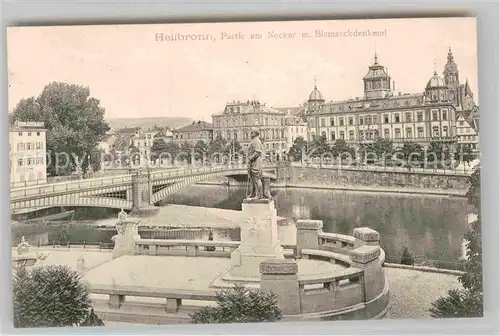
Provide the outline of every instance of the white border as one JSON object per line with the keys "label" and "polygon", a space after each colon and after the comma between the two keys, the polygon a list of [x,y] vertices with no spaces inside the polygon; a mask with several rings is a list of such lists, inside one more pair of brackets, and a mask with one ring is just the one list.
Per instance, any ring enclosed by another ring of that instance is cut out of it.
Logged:
{"label": "white border", "polygon": [[[172,1],[2,1],[2,87],[0,99],[2,103],[1,126],[3,139],[0,143],[3,164],[0,165],[2,186],[0,207],[1,219],[1,250],[2,256],[0,324],[3,334],[140,334],[289,334],[355,334],[359,335],[418,334],[469,334],[480,335],[500,333],[498,318],[499,312],[499,213],[499,147],[498,136],[500,132],[498,97],[500,90],[498,83],[499,39],[499,6],[497,1],[469,2],[452,0],[435,2],[429,0],[397,1],[306,2],[288,1],[215,1],[211,2],[191,1],[176,2]],[[6,26],[22,25],[88,24],[145,23],[233,20],[330,19],[406,17],[478,15],[478,39],[479,93],[481,117],[482,181],[482,200],[484,287],[485,318],[481,319],[432,320],[400,320],[272,323],[244,325],[178,325],[142,327],[72,328],[16,330],[12,328],[11,281],[10,259],[11,255],[10,238],[9,178],[7,128],[7,101]]]}

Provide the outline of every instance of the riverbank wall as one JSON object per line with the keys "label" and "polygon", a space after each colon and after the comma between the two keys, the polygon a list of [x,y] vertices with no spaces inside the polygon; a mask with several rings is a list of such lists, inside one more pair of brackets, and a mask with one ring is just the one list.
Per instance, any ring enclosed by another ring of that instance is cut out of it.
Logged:
{"label": "riverbank wall", "polygon": [[[338,190],[392,193],[442,195],[449,196],[464,197],[468,188],[468,174],[453,174],[436,171],[432,172],[388,171],[367,170],[343,168],[286,166],[278,168],[277,180],[271,182],[271,187],[277,188],[282,187],[291,188],[326,189]],[[245,186],[246,182],[236,180],[229,177],[221,177],[200,182],[198,184],[236,186]]]}

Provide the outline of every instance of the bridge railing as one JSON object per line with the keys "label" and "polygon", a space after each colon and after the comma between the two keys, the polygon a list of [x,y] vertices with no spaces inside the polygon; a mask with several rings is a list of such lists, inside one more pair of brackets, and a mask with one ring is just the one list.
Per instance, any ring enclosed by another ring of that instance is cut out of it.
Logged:
{"label": "bridge railing", "polygon": [[120,176],[116,176],[93,179],[81,180],[76,180],[45,185],[34,186],[11,189],[10,196],[11,194],[11,200],[15,200],[19,198],[23,198],[47,194],[53,194],[62,192],[77,191],[97,187],[101,187],[114,186],[120,184],[125,184],[132,183],[132,175],[122,175]]}
{"label": "bridge railing", "polygon": [[197,240],[180,240],[158,239],[140,239],[136,241],[136,253],[142,255],[159,255],[180,256],[199,257],[197,256],[218,257],[230,257],[231,253],[242,243],[238,241],[219,241]]}

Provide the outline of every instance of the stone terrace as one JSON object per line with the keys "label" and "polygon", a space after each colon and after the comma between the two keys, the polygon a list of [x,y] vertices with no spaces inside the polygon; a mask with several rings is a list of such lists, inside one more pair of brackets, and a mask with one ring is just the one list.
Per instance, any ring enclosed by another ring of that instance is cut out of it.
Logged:
{"label": "stone terrace", "polygon": [[[430,318],[427,311],[434,300],[446,294],[448,289],[460,287],[455,275],[424,272],[404,269],[385,268],[391,291],[390,301],[386,318],[396,319],[401,318]],[[40,264],[64,264],[76,269],[78,258],[83,257],[88,270],[87,277],[104,281],[112,278],[102,273],[113,263],[107,264],[112,260],[110,252],[87,251],[75,249],[70,250],[45,247],[41,248],[32,248],[32,252],[51,252],[46,260],[40,262]],[[148,258],[161,258],[165,261],[171,259],[180,262],[170,267],[154,268],[153,273],[157,273],[156,278],[172,281],[179,277],[179,268],[188,269],[184,275],[188,276],[196,271],[192,268],[196,265],[186,264],[190,260],[202,259],[206,264],[205,269],[224,269],[225,265],[210,264],[209,259],[216,259],[221,262],[228,262],[221,258],[211,258],[161,257],[134,256],[133,258],[139,257]],[[128,279],[145,276],[140,269],[135,272],[123,271],[123,277]],[[111,322],[107,325],[122,325],[123,323]],[[12,252],[14,256],[17,252],[14,248]]]}

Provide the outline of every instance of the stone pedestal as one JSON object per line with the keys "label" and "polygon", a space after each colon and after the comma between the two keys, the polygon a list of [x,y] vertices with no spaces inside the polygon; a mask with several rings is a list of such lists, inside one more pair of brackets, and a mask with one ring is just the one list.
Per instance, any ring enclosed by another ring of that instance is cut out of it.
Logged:
{"label": "stone pedestal", "polygon": [[283,250],[278,238],[277,219],[277,213],[273,200],[261,199],[257,200],[249,199],[244,199],[242,206],[242,210],[246,219],[241,226],[241,244],[231,255],[231,267],[227,277],[232,278],[240,278],[258,281],[260,277],[259,265],[264,261],[272,259],[284,259]]}
{"label": "stone pedestal", "polygon": [[132,220],[124,220],[116,223],[117,235],[113,236],[112,239],[114,241],[113,258],[117,258],[124,255],[134,255],[136,252],[136,240],[140,238],[137,226],[139,222]]}

